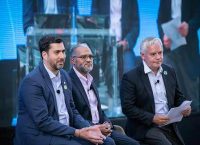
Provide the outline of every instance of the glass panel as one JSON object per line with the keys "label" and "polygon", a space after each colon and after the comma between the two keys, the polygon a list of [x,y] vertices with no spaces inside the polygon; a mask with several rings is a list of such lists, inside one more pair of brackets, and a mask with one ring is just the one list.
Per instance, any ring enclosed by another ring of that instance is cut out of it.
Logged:
{"label": "glass panel", "polygon": [[[64,41],[66,49],[67,49],[66,54],[67,55],[65,68],[68,72],[69,68],[70,70],[69,51],[71,47],[71,44],[73,37],[77,37],[77,42],[86,42],[90,47],[95,57],[94,62],[94,67],[91,73],[95,80],[96,85],[98,89],[102,107],[106,114],[111,117],[115,117],[122,116],[119,95],[119,72],[118,68],[119,62],[122,58],[118,58],[118,53],[124,53],[121,51],[116,46],[115,36],[108,31],[110,30],[102,29],[76,29],[75,31],[71,29],[43,29],[35,28],[32,34],[27,35],[27,47],[29,52],[27,54],[27,58],[29,58],[27,68],[28,72],[35,68],[38,64],[40,60],[40,54],[38,48],[38,42],[40,38],[44,35],[48,34],[59,35]],[[72,34],[76,34],[73,36],[72,38]]]}

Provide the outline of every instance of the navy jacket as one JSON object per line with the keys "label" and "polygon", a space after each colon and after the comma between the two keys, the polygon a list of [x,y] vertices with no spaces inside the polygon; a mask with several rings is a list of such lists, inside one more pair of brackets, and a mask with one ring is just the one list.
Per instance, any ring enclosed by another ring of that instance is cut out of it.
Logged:
{"label": "navy jacket", "polygon": [[[89,122],[85,121],[75,108],[74,103],[72,97],[72,88],[70,80],[68,74],[64,70],[60,70],[61,76],[61,84],[62,84],[65,101],[69,116],[70,125],[68,126],[60,123],[59,120],[56,99],[54,90],[52,84],[51,80],[42,62],[41,62],[38,67],[25,77],[21,84],[19,91],[19,109],[16,130],[15,145],[41,145],[39,144],[46,145],[50,145],[51,141],[54,136],[69,138],[73,136],[76,128],[81,128],[89,126]],[[66,84],[67,88],[64,87]]]}

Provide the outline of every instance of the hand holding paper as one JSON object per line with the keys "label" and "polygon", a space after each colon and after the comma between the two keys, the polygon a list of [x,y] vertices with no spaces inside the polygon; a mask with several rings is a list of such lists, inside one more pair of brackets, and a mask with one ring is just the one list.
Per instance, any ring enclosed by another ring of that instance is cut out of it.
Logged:
{"label": "hand holding paper", "polygon": [[[184,36],[187,34],[186,29],[186,25],[185,23],[181,24],[181,20],[179,18],[175,18],[177,19],[174,19],[166,23],[164,23],[160,26],[162,27],[163,31],[171,41],[171,49],[173,50],[182,45],[186,44],[186,40]],[[180,26],[180,30],[179,28]]]}
{"label": "hand holding paper", "polygon": [[182,22],[179,27],[179,33],[184,37],[186,37],[188,34],[189,30],[189,26],[187,22]]}
{"label": "hand holding paper", "polygon": [[160,126],[164,125],[169,121],[169,117],[167,115],[159,114],[155,114],[153,120],[154,123]]}
{"label": "hand holding paper", "polygon": [[181,121],[183,117],[183,115],[186,116],[184,115],[188,116],[189,115],[191,111],[191,107],[190,105],[192,101],[184,101],[180,106],[173,108],[170,109],[167,115],[169,118],[169,120],[165,125],[172,123]]}

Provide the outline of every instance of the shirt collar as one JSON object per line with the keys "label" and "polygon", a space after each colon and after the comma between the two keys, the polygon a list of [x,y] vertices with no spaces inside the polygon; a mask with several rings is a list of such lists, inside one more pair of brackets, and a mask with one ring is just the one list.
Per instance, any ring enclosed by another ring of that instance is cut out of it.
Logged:
{"label": "shirt collar", "polygon": [[74,66],[73,69],[80,80],[85,82],[86,84],[90,84],[90,86],[93,80],[93,78],[88,72],[87,77],[84,77]]}
{"label": "shirt collar", "polygon": [[55,77],[60,78],[60,72],[59,70],[57,75],[55,75],[51,70],[50,71],[44,63],[43,63],[45,68],[47,71],[50,77],[50,79],[57,78]]}
{"label": "shirt collar", "polygon": [[[153,72],[146,63],[147,62],[143,61],[144,68],[144,72],[145,74],[152,73],[153,73]],[[162,73],[163,69],[161,65],[158,71],[158,72]]]}

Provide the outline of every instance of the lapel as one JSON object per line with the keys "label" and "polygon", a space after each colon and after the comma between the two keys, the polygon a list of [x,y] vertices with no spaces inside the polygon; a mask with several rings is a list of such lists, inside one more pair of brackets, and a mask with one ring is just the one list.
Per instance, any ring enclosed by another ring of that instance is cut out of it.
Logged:
{"label": "lapel", "polygon": [[73,124],[73,111],[71,107],[71,100],[69,99],[72,99],[71,86],[69,86],[71,82],[69,82],[69,80],[62,70],[60,70],[61,76],[61,83],[63,91],[65,102],[68,112],[69,116],[69,118],[71,118],[69,121],[70,124]]}
{"label": "lapel", "polygon": [[55,106],[55,109],[58,115],[57,103],[55,94],[51,79],[50,79],[49,75],[44,66],[42,60],[39,65],[39,68],[42,74],[45,81],[44,82],[46,83],[52,94],[54,102],[53,102]]}
{"label": "lapel", "polygon": [[150,99],[151,103],[150,101],[152,108],[153,112],[155,112],[155,106],[153,93],[149,79],[147,74],[145,74],[144,69],[143,63],[139,68],[140,73],[138,73],[142,75],[141,76],[143,83],[144,84],[147,91],[148,95],[150,98]]}
{"label": "lapel", "polygon": [[60,70],[61,78],[61,84],[63,91],[65,102],[68,112],[69,116],[71,116],[70,108],[71,110],[70,105],[70,100],[69,100],[71,95],[70,91],[68,87],[68,83],[65,77],[64,76],[63,72],[61,71]]}
{"label": "lapel", "polygon": [[168,107],[171,108],[172,100],[170,97],[169,93],[170,89],[170,82],[168,76],[168,71],[167,71],[165,66],[163,64],[162,66],[163,70],[162,75],[165,87],[167,100],[168,100]]}
{"label": "lapel", "polygon": [[96,96],[97,102],[98,100],[97,104],[98,108],[99,116],[102,114],[100,114],[101,110],[100,112],[101,108],[101,105],[98,91],[94,82],[94,80],[91,85]]}
{"label": "lapel", "polygon": [[81,94],[82,95],[84,100],[89,108],[90,108],[90,105],[88,100],[87,95],[82,84],[80,80],[73,69],[72,67],[71,71],[73,82],[76,88],[76,90],[79,90]]}

